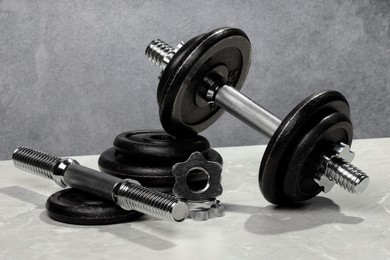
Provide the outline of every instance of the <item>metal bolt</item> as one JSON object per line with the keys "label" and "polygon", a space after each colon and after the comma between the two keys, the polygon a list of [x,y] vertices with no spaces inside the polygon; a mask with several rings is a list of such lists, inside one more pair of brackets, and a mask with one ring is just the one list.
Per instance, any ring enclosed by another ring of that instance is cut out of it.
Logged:
{"label": "metal bolt", "polygon": [[152,216],[170,221],[181,222],[188,216],[188,206],[175,197],[140,186],[138,182],[128,179],[122,179],[96,171],[92,169],[82,166],[75,160],[66,158],[66,159],[61,158],[36,150],[25,147],[19,147],[14,152],[12,158],[16,167],[22,170],[53,180],[62,187],[68,186],[91,193],[105,199],[113,201],[119,206],[126,210],[135,210]]}
{"label": "metal bolt", "polygon": [[[259,132],[270,138],[275,132],[281,123],[281,119],[276,116],[229,85],[219,85],[210,79],[204,81],[211,86],[203,95],[203,98],[210,103],[214,103],[221,107]],[[369,177],[362,171],[350,163],[345,161],[337,153],[329,158],[323,158],[325,161],[325,174],[319,174],[326,177],[328,181],[318,181],[318,174],[314,179],[321,185],[327,182],[335,183],[351,193],[359,194],[367,188],[369,181]],[[150,42],[146,49],[145,54],[154,64],[158,65],[164,69],[175,53],[173,48],[166,43],[160,40]],[[333,185],[326,184],[323,188],[324,192],[328,192]],[[164,61],[164,67],[160,65],[160,61]],[[155,42],[165,43],[160,45]],[[339,147],[344,144],[338,144]]]}
{"label": "metal bolt", "polygon": [[184,43],[185,42],[180,42],[177,46],[176,48],[171,47],[170,45],[163,41],[159,39],[157,39],[150,42],[145,51],[145,53],[153,63],[160,67],[163,71],[175,53],[181,48]]}

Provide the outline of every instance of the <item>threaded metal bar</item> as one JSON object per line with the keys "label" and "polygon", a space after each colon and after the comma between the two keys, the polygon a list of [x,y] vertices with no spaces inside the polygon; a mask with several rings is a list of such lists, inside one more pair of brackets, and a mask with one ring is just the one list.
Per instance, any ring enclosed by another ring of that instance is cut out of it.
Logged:
{"label": "threaded metal bar", "polygon": [[20,169],[52,180],[53,178],[53,172],[56,166],[60,162],[61,158],[36,150],[26,147],[18,147],[14,152],[12,156],[13,161],[15,166]]}
{"label": "threaded metal bar", "polygon": [[326,167],[325,176],[327,177],[341,187],[350,192],[355,194],[359,194],[363,192],[367,187],[369,183],[369,177],[362,171],[353,165],[347,162],[341,158],[337,156],[333,156],[328,162]]}
{"label": "threaded metal bar", "polygon": [[155,64],[160,67],[164,70],[167,65],[172,57],[175,53],[175,49],[171,46],[165,42],[159,39],[157,39],[150,42],[145,51],[146,56]]}
{"label": "threaded metal bar", "polygon": [[163,219],[171,221],[176,221],[178,222],[183,220],[187,217],[188,213],[188,207],[185,203],[180,201],[173,196],[156,191],[148,189],[139,185],[133,183],[127,180],[121,181],[121,183],[116,193],[116,201],[118,205],[125,209],[131,209]]}

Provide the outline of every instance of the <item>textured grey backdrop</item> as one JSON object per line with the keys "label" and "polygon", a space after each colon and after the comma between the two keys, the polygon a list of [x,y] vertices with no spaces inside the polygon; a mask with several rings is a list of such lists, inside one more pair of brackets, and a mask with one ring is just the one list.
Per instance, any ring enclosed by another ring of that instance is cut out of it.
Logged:
{"label": "textured grey backdrop", "polygon": [[[326,89],[340,90],[350,101],[356,138],[364,138],[390,136],[389,112],[390,90],[390,0],[361,0],[351,1],[321,0],[213,1],[132,1],[118,0],[86,1],[4,0],[0,2],[0,159],[9,159],[13,149],[20,145],[27,145],[61,155],[98,154],[110,146],[117,133],[128,130],[151,128],[160,128],[156,98],[157,77],[160,71],[144,57],[144,48],[153,39],[159,37],[173,44],[221,26],[238,27],[245,31],[251,40],[253,48],[252,66],[243,92],[282,118],[299,102],[311,93]],[[266,143],[266,139],[228,114],[224,114],[220,120],[204,133],[213,146],[244,145]]]}

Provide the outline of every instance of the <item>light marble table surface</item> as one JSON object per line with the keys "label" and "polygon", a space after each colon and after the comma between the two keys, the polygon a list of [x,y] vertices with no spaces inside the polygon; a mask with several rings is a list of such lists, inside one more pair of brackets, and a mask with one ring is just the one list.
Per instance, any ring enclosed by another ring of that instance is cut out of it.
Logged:
{"label": "light marble table surface", "polygon": [[[371,176],[371,182],[367,190],[359,196],[350,194],[337,187],[327,194],[322,194],[307,202],[301,208],[291,209],[279,207],[269,204],[262,196],[259,190],[257,178],[260,160],[266,146],[252,146],[221,148],[217,149],[224,157],[223,183],[224,193],[219,198],[226,208],[226,216],[202,222],[187,220],[181,223],[172,223],[146,216],[134,222],[103,226],[80,226],[60,223],[50,219],[45,212],[45,203],[48,196],[60,189],[54,183],[16,169],[10,161],[0,161],[0,259],[206,259],[236,259],[240,258],[259,259],[390,259],[390,138],[355,140],[351,148],[356,154],[353,163]],[[97,156],[74,157],[83,165],[97,169]]]}

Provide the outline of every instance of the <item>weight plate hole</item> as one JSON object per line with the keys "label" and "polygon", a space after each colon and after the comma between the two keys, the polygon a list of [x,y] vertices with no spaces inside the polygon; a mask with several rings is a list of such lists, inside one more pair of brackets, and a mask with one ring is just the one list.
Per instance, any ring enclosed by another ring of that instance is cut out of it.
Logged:
{"label": "weight plate hole", "polygon": [[169,135],[165,135],[161,134],[162,135],[155,134],[157,135],[151,135],[150,138],[154,140],[159,140],[163,141],[170,140],[168,141],[175,140],[175,138],[174,137]]}
{"label": "weight plate hole", "polygon": [[[192,192],[197,193],[201,193],[207,190],[209,186],[209,181],[210,177],[208,173],[205,169],[198,167],[194,167],[187,172],[186,177],[186,184],[187,186]],[[200,179],[200,181],[193,182],[191,179]]]}

